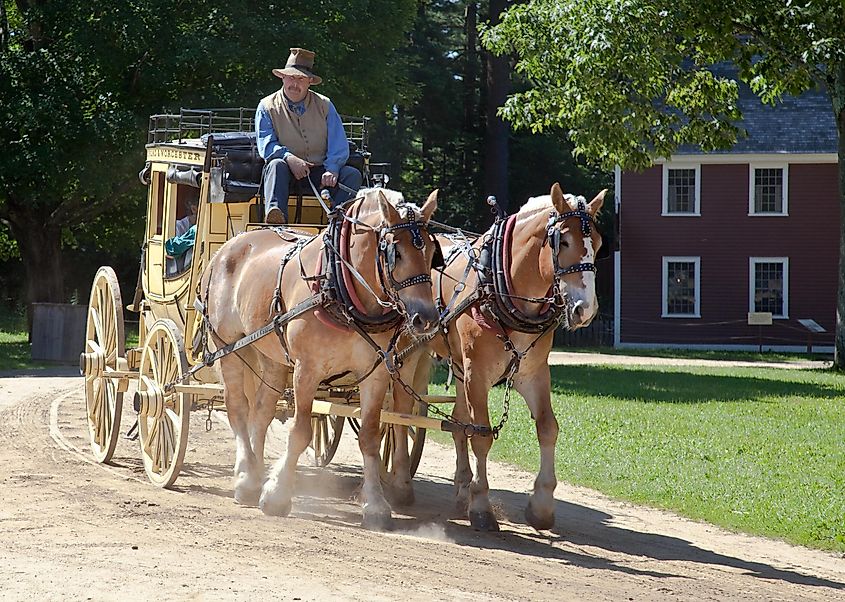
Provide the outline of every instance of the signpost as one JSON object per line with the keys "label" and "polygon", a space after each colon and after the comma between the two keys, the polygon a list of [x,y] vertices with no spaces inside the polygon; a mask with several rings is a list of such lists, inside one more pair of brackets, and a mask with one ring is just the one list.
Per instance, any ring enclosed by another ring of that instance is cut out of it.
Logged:
{"label": "signpost", "polygon": [[798,321],[808,332],[808,339],[807,350],[808,354],[812,354],[812,335],[815,333],[823,333],[827,330],[812,319],[798,319]]}
{"label": "signpost", "polygon": [[748,312],[748,325],[758,325],[758,341],[759,353],[762,353],[762,325],[772,325],[772,312]]}

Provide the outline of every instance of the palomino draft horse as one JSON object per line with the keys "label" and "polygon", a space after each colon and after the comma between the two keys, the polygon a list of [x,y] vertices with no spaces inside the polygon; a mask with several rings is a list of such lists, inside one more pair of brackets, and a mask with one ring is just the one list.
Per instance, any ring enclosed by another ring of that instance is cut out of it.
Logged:
{"label": "palomino draft horse", "polygon": [[[443,310],[444,334],[432,340],[433,351],[442,357],[451,357],[452,367],[464,386],[458,386],[453,419],[489,428],[488,394],[493,385],[512,376],[513,387],[524,397],[534,418],[541,452],[540,468],[526,511],[527,522],[539,530],[551,528],[554,523],[554,490],[557,484],[554,468],[555,446],[559,429],[550,402],[550,373],[548,362],[555,328],[562,323],[573,329],[588,325],[597,312],[594,260],[602,240],[593,223],[607,191],[601,191],[588,205],[582,197],[565,196],[556,182],[548,195],[530,199],[517,213],[495,225],[473,245],[456,243],[454,239],[438,237],[448,262],[443,271],[433,270],[435,293]],[[488,496],[487,457],[494,438],[488,434],[474,434],[470,440],[476,460],[475,477],[470,466],[466,433],[453,432],[457,455],[455,486],[459,507],[466,507],[472,526],[482,530],[499,530]]]}
{"label": "palomino draft horse", "polygon": [[[296,240],[288,230],[266,229],[244,233],[228,241],[213,258],[203,276],[200,293],[205,292],[206,323],[218,348],[238,340],[276,318],[281,323],[276,336],[266,336],[219,361],[226,407],[236,441],[235,498],[239,503],[258,504],[265,514],[285,516],[290,512],[297,460],[312,438],[312,404],[320,382],[343,375],[359,384],[361,415],[359,446],[363,456],[364,478],[362,505],[364,525],[380,528],[388,525],[392,514],[380,484],[379,434],[380,412],[391,377],[375,347],[386,350],[397,329],[406,328],[414,335],[426,335],[437,327],[438,315],[433,303],[430,273],[435,246],[425,227],[437,207],[437,191],[433,191],[421,208],[405,201],[399,192],[370,188],[340,210],[323,235]],[[285,457],[278,460],[264,480],[264,447],[266,432],[291,369],[296,411]],[[400,463],[396,470],[408,473],[408,465]],[[410,474],[400,481],[410,488]]]}

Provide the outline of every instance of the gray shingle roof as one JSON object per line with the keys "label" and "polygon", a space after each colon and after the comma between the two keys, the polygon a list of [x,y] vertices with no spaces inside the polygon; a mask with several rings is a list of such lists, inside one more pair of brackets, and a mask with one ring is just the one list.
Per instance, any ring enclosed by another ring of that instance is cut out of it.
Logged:
{"label": "gray shingle roof", "polygon": [[[739,107],[743,115],[743,120],[739,125],[749,133],[747,137],[740,136],[732,149],[707,154],[755,153],[837,153],[837,132],[831,103],[825,90],[811,90],[798,97],[784,96],[780,102],[774,106],[763,104],[745,83],[739,81]],[[677,155],[702,153],[697,146],[685,145],[676,151]]]}

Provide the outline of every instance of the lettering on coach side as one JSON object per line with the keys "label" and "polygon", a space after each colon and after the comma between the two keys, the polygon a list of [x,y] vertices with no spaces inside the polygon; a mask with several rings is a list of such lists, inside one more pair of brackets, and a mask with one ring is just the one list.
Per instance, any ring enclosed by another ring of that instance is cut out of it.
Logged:
{"label": "lettering on coach side", "polygon": [[153,160],[155,159],[200,162],[202,160],[201,153],[196,151],[177,149],[162,147],[158,147],[148,149],[148,159]]}

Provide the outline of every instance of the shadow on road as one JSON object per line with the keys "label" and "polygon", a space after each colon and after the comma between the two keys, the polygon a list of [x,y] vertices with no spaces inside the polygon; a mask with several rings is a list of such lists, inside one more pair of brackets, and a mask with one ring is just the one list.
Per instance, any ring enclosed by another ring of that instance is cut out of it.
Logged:
{"label": "shadow on road", "polygon": [[[814,586],[845,590],[845,583],[834,581],[710,551],[681,538],[639,531],[613,525],[613,515],[588,507],[558,500],[556,504],[556,526],[549,532],[526,531],[523,511],[528,501],[528,494],[499,490],[491,491],[491,499],[505,517],[499,533],[485,533],[474,530],[454,506],[452,485],[446,481],[417,476],[415,482],[416,503],[412,507],[394,509],[393,533],[429,540],[433,539],[481,549],[497,549],[520,555],[544,558],[588,569],[609,571],[639,576],[679,578],[684,575],[634,568],[630,558],[618,561],[574,550],[573,546],[596,547],[613,553],[662,561],[674,561],[732,568],[761,579],[776,580],[804,586]],[[362,479],[360,466],[333,464],[328,468],[298,467],[292,517],[345,527],[360,528],[361,514],[358,502]],[[229,498],[233,505],[232,490],[199,484],[182,489]],[[197,473],[230,474],[230,466],[203,466]],[[551,544],[556,542],[572,544],[565,549]]]}

